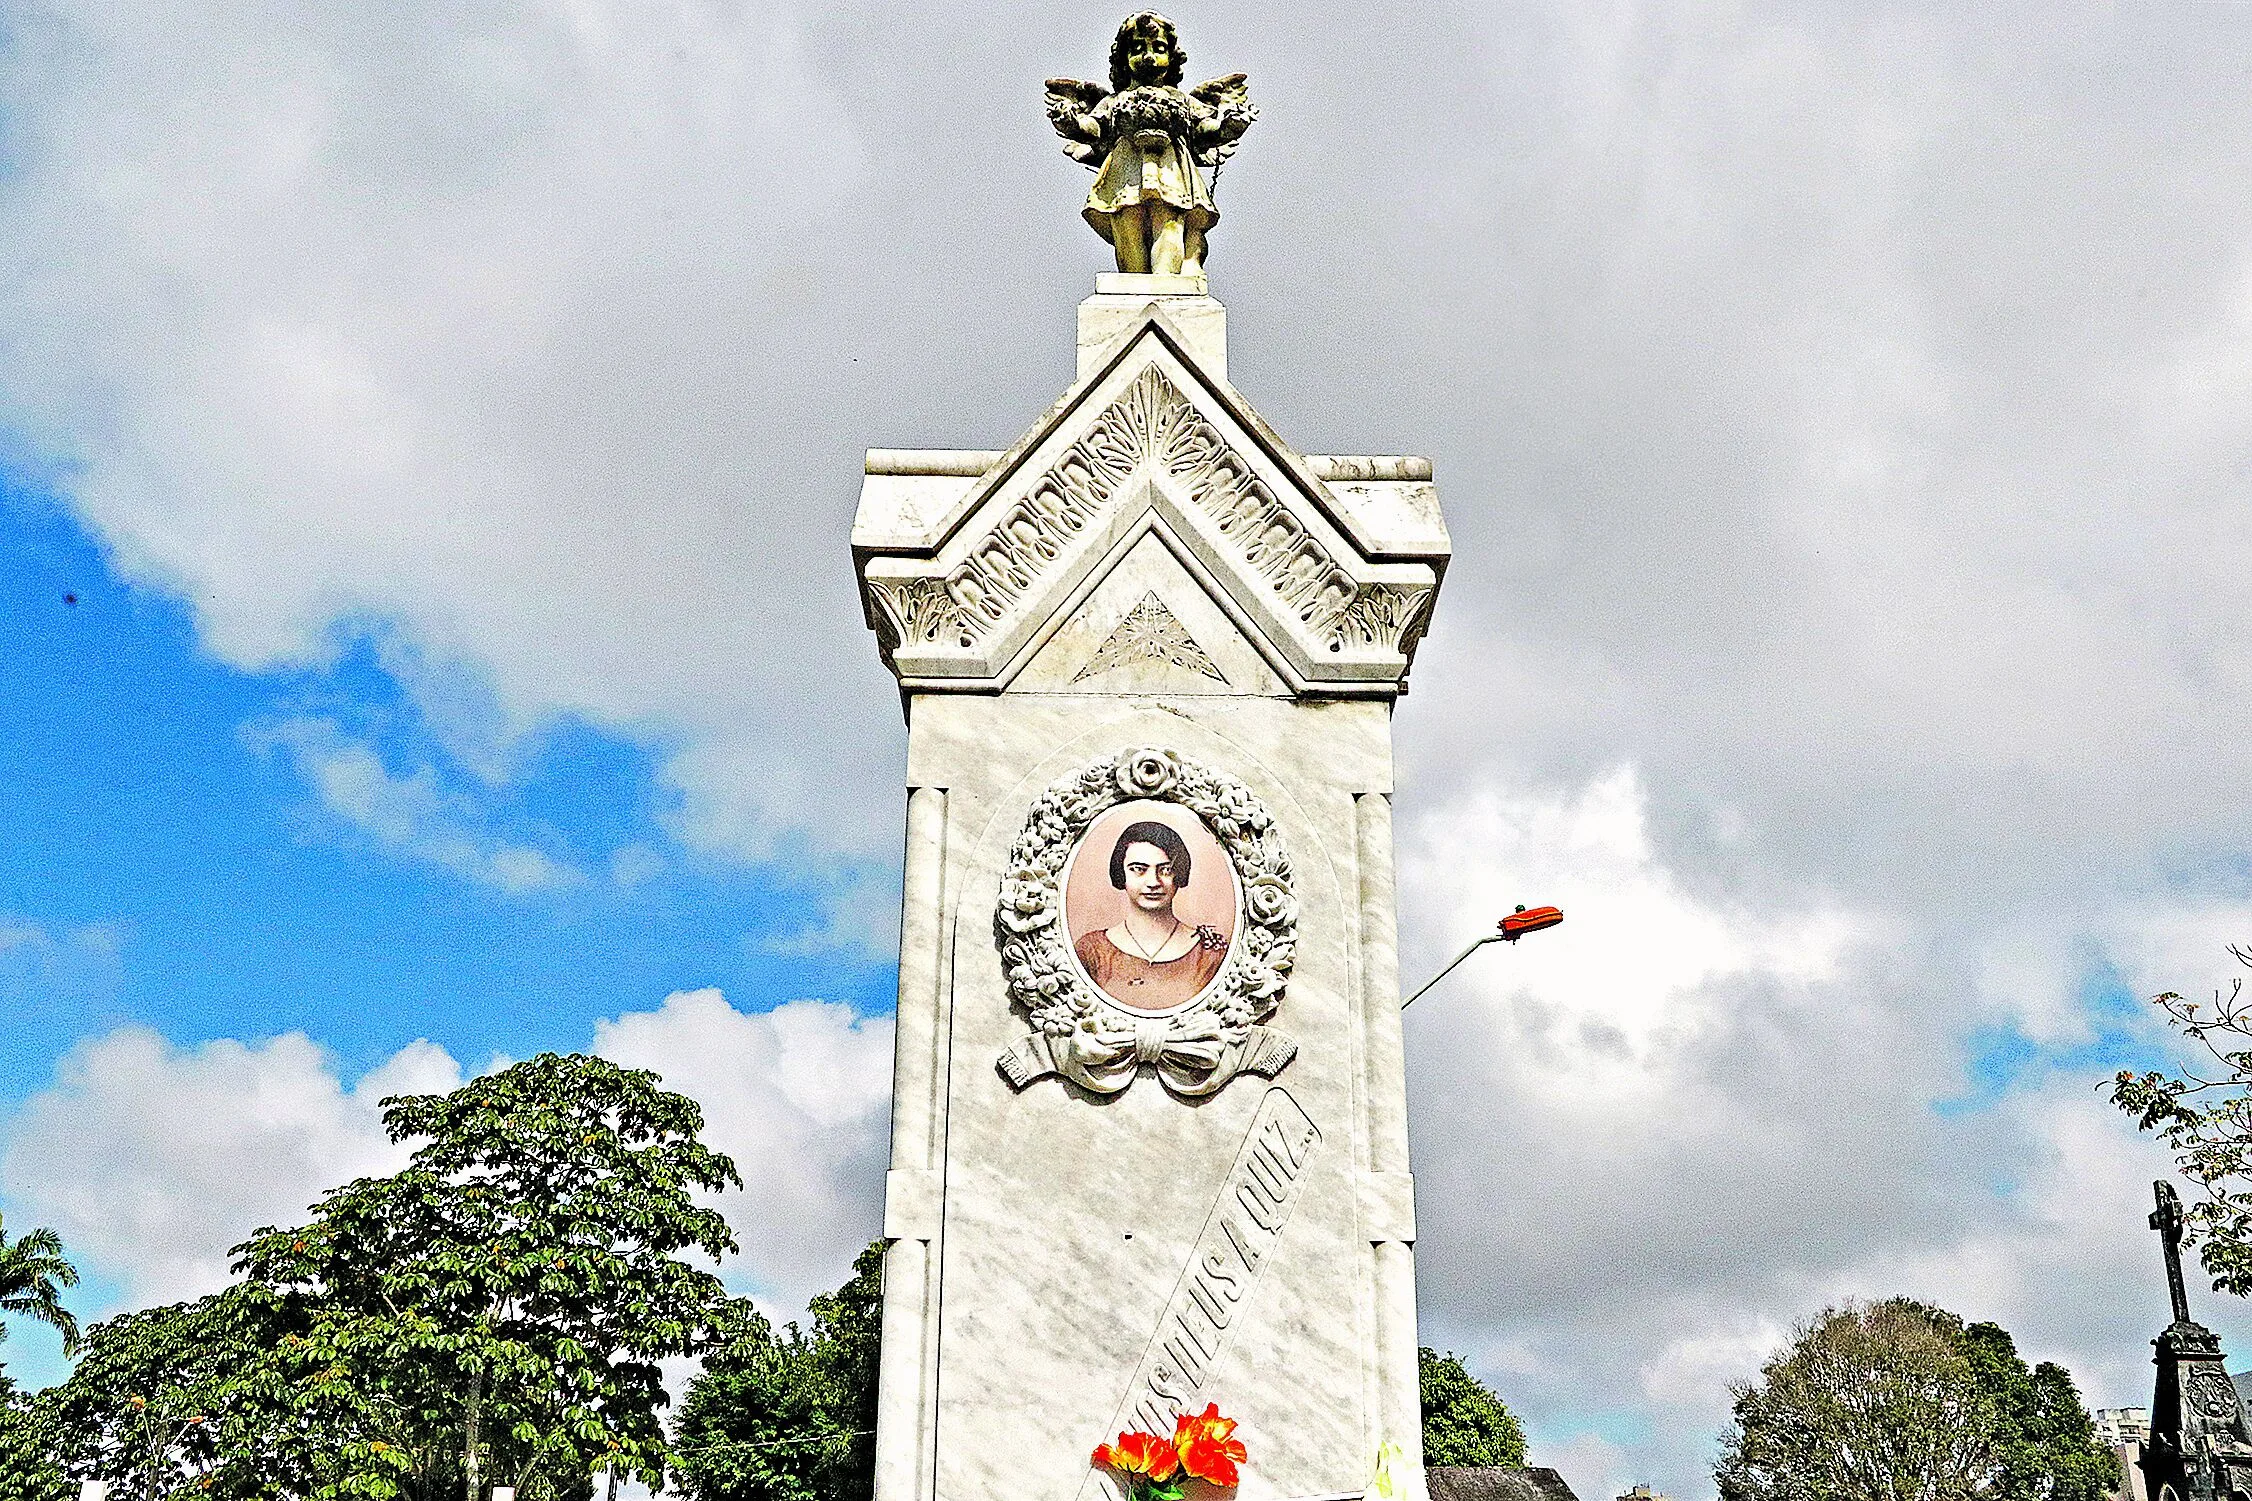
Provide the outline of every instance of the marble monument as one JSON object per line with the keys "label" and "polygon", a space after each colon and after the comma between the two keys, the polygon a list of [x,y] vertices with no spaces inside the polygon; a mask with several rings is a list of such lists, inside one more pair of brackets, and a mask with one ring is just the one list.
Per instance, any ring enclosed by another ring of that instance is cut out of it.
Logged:
{"label": "marble monument", "polygon": [[2156,1206],[2147,1223],[2159,1233],[2173,1320],[2152,1343],[2157,1370],[2148,1434],[2139,1461],[2146,1493],[2162,1501],[2220,1501],[2252,1494],[2252,1427],[2216,1333],[2190,1318],[2180,1252],[2186,1218],[2178,1194],[2169,1181],[2157,1180],[2153,1185]]}
{"label": "marble monument", "polygon": [[[1450,555],[1427,460],[1300,454],[1229,383],[1225,312],[1197,270],[1210,220],[1186,210],[1157,225],[1159,271],[1104,273],[1078,311],[1075,381],[1007,450],[870,451],[852,542],[866,618],[899,685],[908,728],[905,872],[877,1447],[876,1501],[1107,1498],[1118,1493],[1089,1453],[1129,1428],[1169,1434],[1176,1414],[1213,1405],[1242,1424],[1242,1501],[1361,1495],[1387,1451],[1394,1494],[1422,1500],[1413,1237],[1394,935],[1390,720]],[[1236,75],[1171,146],[1143,137],[1136,180],[1193,201],[1220,136],[1248,121]],[[1136,16],[1120,32],[1130,86],[1178,89],[1178,38]],[[1102,120],[1073,120],[1067,137],[1116,165],[1119,131]]]}

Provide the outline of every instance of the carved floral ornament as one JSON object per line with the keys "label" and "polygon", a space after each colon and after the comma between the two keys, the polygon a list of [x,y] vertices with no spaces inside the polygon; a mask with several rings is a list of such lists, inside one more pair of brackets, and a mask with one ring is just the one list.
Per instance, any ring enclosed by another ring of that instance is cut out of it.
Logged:
{"label": "carved floral ornament", "polygon": [[[1162,748],[1132,748],[1092,764],[1051,786],[1033,803],[1001,884],[995,927],[1010,999],[1027,1013],[1036,1029],[1000,1055],[996,1066],[1017,1090],[1053,1072],[1097,1094],[1118,1094],[1148,1065],[1171,1093],[1188,1099],[1215,1093],[1240,1072],[1273,1078],[1295,1058],[1296,1042],[1262,1023],[1278,1006],[1295,954],[1297,914],[1292,865],[1266,808],[1244,784]],[[1123,1007],[1095,987],[1077,963],[1062,920],[1064,874],[1075,848],[1095,820],[1118,803],[1137,800],[1172,801],[1198,816],[1227,852],[1241,892],[1242,926],[1213,982],[1188,1004],[1169,1014],[1155,1015]]]}
{"label": "carved floral ornament", "polygon": [[1001,518],[943,575],[870,579],[883,630],[892,649],[971,650],[981,646],[1055,560],[1109,514],[1138,468],[1150,462],[1181,487],[1277,603],[1331,653],[1379,651],[1408,654],[1422,633],[1429,585],[1358,581],[1155,364],[1148,365]]}

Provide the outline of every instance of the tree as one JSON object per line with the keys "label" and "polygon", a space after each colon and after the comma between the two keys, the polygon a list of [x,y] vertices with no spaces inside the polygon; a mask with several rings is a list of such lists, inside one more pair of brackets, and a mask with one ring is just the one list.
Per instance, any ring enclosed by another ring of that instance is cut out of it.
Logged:
{"label": "tree", "polygon": [[0,1495],[15,1501],[73,1501],[76,1492],[59,1464],[59,1437],[50,1408],[35,1397],[18,1392],[9,1378],[0,1372]]}
{"label": "tree", "polygon": [[2096,1440],[2093,1423],[2068,1372],[2056,1362],[2043,1362],[2030,1370],[2017,1352],[2012,1337],[1998,1325],[1983,1321],[1965,1329],[1962,1342],[1977,1382],[1993,1408],[1997,1424],[2001,1473],[1993,1494],[2003,1501],[2101,1501],[2115,1490],[2120,1479],[2117,1455]]}
{"label": "tree", "polygon": [[[61,1301],[61,1291],[78,1285],[77,1269],[65,1258],[60,1238],[50,1228],[35,1228],[11,1243],[6,1235],[4,1217],[0,1215],[0,1313],[20,1315],[51,1325],[61,1336],[65,1355],[75,1354],[79,1340],[78,1322]],[[5,1327],[0,1325],[0,1340],[5,1338]]]}
{"label": "tree", "polygon": [[790,1323],[779,1337],[764,1318],[746,1308],[734,1338],[712,1356],[687,1390],[677,1428],[677,1478],[692,1501],[865,1501],[873,1492],[875,1414],[881,1329],[882,1242],[861,1251],[849,1280],[835,1292],[812,1299],[810,1333]]}
{"label": "tree", "polygon": [[1441,1355],[1426,1346],[1418,1351],[1424,1463],[1428,1466],[1519,1467],[1525,1463],[1526,1441],[1521,1424],[1497,1394],[1473,1377],[1454,1354]]}
{"label": "tree", "polygon": [[666,1402],[659,1361],[703,1351],[719,1334],[730,1301],[716,1275],[679,1258],[688,1251],[715,1259],[735,1247],[723,1218],[694,1197],[740,1183],[730,1160],[698,1141],[703,1116],[693,1101],[660,1089],[656,1076],[589,1057],[543,1054],[445,1095],[391,1097],[381,1107],[393,1141],[421,1140],[401,1173],[356,1181],[326,1195],[305,1227],[263,1230],[237,1250],[238,1265],[287,1331],[276,1342],[278,1426],[282,1431],[324,1434],[312,1495],[482,1500],[488,1484],[513,1484],[524,1499],[586,1495],[595,1468],[660,1481],[668,1450],[659,1415]]}
{"label": "tree", "polygon": [[2029,1372],[2008,1334],[1992,1323],[1967,1326],[1953,1314],[1906,1298],[1828,1310],[1796,1331],[1792,1344],[1766,1362],[1758,1382],[1733,1387],[1733,1419],[1714,1470],[1722,1501],[2096,1501],[2117,1483],[2116,1463],[2094,1441],[2093,1427],[2068,1374],[2051,1363]]}
{"label": "tree", "polygon": [[[2198,1191],[2185,1216],[2185,1243],[2194,1244],[2216,1291],[2252,1296],[2252,1003],[2245,1000],[2241,976],[2207,1005],[2168,991],[2153,1000],[2168,1022],[2203,1053],[2206,1064],[2180,1073],[2119,1071],[2113,1082],[2112,1103],[2136,1118],[2138,1128],[2156,1133],[2173,1152],[2180,1172]],[[2231,945],[2229,952],[2242,964],[2252,967],[2252,949]]]}
{"label": "tree", "polygon": [[1798,1330],[1792,1344],[1762,1367],[1760,1383],[1733,1386],[1733,1426],[1724,1434],[1715,1476],[1722,1501],[1949,1501],[1985,1495],[2000,1470],[1992,1413],[1958,1335],[1944,1314],[1898,1297],[1878,1304],[1829,1310]]}
{"label": "tree", "polygon": [[90,1329],[70,1377],[34,1400],[48,1422],[58,1459],[75,1476],[108,1481],[119,1498],[161,1498],[186,1493],[223,1498],[270,1495],[271,1483],[304,1479],[306,1466],[290,1457],[287,1426],[277,1423],[276,1376],[270,1352],[278,1341],[272,1309],[251,1290],[238,1287],[205,1299],[120,1315]]}
{"label": "tree", "polygon": [[[80,1275],[64,1254],[60,1239],[50,1228],[36,1228],[11,1242],[6,1233],[4,1215],[0,1215],[0,1314],[14,1314],[48,1324],[59,1333],[66,1356],[77,1353],[82,1341],[75,1317],[62,1302],[61,1291],[76,1286]],[[0,1495],[31,1501],[64,1501],[71,1488],[56,1461],[57,1435],[50,1410],[34,1397],[17,1391],[12,1380],[0,1370]],[[0,1341],[6,1338],[6,1326],[0,1323]]]}

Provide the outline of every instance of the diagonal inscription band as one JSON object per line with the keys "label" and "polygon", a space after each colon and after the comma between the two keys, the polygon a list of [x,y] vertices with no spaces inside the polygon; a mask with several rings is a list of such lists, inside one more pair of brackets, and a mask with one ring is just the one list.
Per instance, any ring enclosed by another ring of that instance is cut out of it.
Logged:
{"label": "diagonal inscription band", "polygon": [[1247,1300],[1298,1199],[1307,1164],[1322,1133],[1286,1089],[1276,1085],[1264,1095],[1248,1134],[1209,1212],[1182,1273],[1105,1438],[1118,1431],[1135,1430],[1170,1436],[1178,1414],[1195,1408],[1240,1306]]}

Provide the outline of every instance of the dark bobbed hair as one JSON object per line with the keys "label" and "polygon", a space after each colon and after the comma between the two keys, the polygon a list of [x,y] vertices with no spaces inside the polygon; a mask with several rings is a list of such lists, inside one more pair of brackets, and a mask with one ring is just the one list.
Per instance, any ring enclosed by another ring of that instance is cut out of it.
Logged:
{"label": "dark bobbed hair", "polygon": [[1145,28],[1156,28],[1166,40],[1171,65],[1163,81],[1168,86],[1178,87],[1183,79],[1186,55],[1180,46],[1176,27],[1169,19],[1153,11],[1144,10],[1131,15],[1122,22],[1116,34],[1110,51],[1109,64],[1112,92],[1122,92],[1135,85],[1126,67],[1126,53],[1129,40]]}
{"label": "dark bobbed hair", "polygon": [[1110,858],[1109,875],[1114,888],[1123,890],[1125,885],[1124,861],[1128,848],[1135,843],[1150,844],[1164,852],[1175,870],[1175,890],[1185,889],[1190,883],[1191,857],[1181,834],[1162,822],[1144,821],[1131,824],[1121,833]]}

